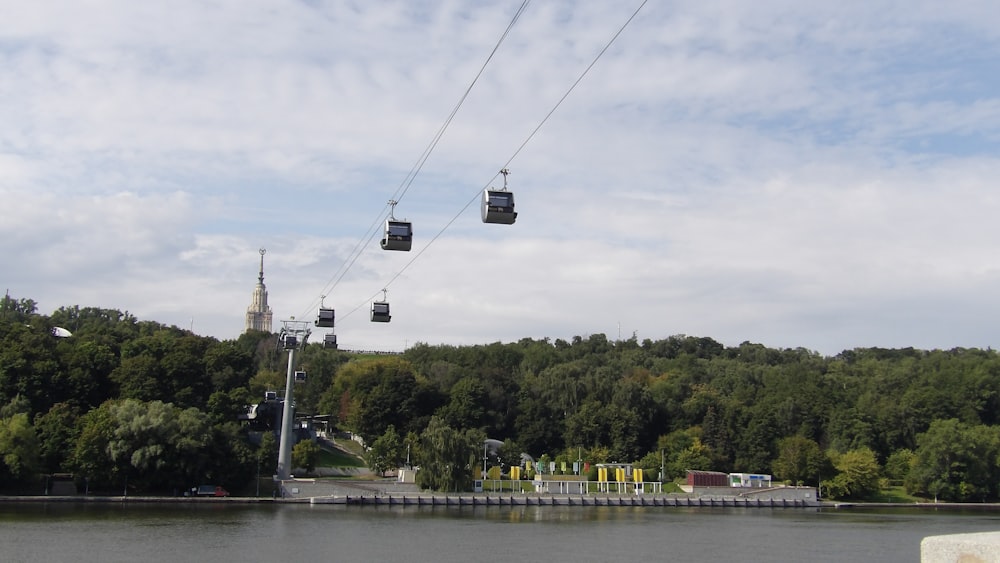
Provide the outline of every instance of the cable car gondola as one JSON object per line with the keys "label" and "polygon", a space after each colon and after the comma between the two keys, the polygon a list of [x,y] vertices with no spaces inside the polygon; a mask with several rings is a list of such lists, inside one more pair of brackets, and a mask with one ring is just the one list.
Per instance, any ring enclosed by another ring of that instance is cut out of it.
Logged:
{"label": "cable car gondola", "polygon": [[381,302],[373,302],[371,310],[371,322],[390,322],[391,317],[389,311],[389,303],[383,301]]}
{"label": "cable car gondola", "polygon": [[400,221],[390,219],[385,222],[384,236],[381,241],[381,247],[385,250],[391,250],[410,251],[412,244],[412,227],[410,222]]}
{"label": "cable car gondola", "polygon": [[338,349],[337,336],[333,333],[327,333],[324,337],[323,348],[328,349]]}
{"label": "cable car gondola", "polygon": [[315,325],[319,327],[331,328],[335,326],[335,310],[323,308],[321,306]]}
{"label": "cable car gondola", "polygon": [[380,242],[382,249],[389,250],[410,251],[412,244],[412,224],[407,221],[396,220],[392,213],[397,202],[391,199],[389,203],[392,209],[389,218],[385,221],[384,235]]}
{"label": "cable car gondola", "polygon": [[[319,312],[315,323],[316,327],[331,328],[335,327],[335,310],[330,308],[326,308],[323,302],[325,295],[322,295]],[[324,336],[323,348],[328,349],[338,349],[337,337],[332,331]]]}
{"label": "cable car gondola", "polygon": [[504,186],[501,190],[497,190],[488,188],[484,190],[482,198],[482,220],[485,223],[512,224],[516,221],[517,214],[514,210],[514,197],[513,193],[507,190],[507,182],[506,178],[509,173],[508,169],[503,169],[500,173],[504,175]]}
{"label": "cable car gondola", "polygon": [[391,317],[390,314],[389,304],[386,300],[386,289],[383,289],[383,301],[376,301],[372,303],[371,312],[371,322],[390,322]]}

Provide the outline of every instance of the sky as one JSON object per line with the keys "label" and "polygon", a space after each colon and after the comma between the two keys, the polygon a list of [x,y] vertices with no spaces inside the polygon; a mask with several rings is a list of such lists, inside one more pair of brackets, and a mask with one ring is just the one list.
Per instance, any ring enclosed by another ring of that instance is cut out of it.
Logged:
{"label": "sky", "polygon": [[[396,351],[421,343],[458,346],[604,334],[610,339],[660,340],[673,335],[710,337],[730,347],[748,341],[774,348],[805,348],[827,356],[859,347],[986,348],[1000,344],[1000,67],[1000,11],[992,1],[868,0],[815,3],[789,0],[532,1],[515,20],[521,0],[359,1],[335,0],[177,0],[169,3],[122,0],[0,1],[0,291],[36,301],[41,314],[72,306],[114,309],[223,340],[242,334],[264,247],[264,277],[276,333],[285,321],[313,321],[320,303],[335,310],[341,348]],[[503,187],[502,167],[518,213],[515,225],[483,224],[478,201],[485,187]],[[412,251],[381,251],[378,240],[395,196],[394,217],[413,222]],[[367,311],[385,288],[392,322],[371,323]]]}

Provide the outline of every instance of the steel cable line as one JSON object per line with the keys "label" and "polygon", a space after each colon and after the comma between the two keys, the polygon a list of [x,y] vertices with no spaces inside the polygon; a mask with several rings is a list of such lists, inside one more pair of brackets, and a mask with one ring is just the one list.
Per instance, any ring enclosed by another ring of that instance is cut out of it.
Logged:
{"label": "steel cable line", "polygon": [[[390,201],[398,203],[405,195],[419,173],[476,84],[523,13],[529,5],[531,0],[523,0],[488,56],[444,122],[391,197]],[[375,239],[384,216],[386,208],[391,208],[392,203],[388,203],[382,209],[366,232],[359,240],[340,269],[335,273],[323,288],[321,295],[325,296],[335,288],[353,266],[364,250]],[[318,301],[313,299],[301,316],[311,313],[322,301],[322,296]]]}
{"label": "steel cable line", "polygon": [[[631,15],[616,32],[552,108],[505,162],[501,169],[505,169],[527,145],[589,72],[634,19],[649,0],[643,0]],[[469,207],[479,199],[483,190],[487,189],[500,174],[499,171],[481,188],[476,193],[428,242],[397,272],[391,277],[384,287],[376,292],[367,300],[349,311],[344,317],[349,316],[362,307],[367,305],[373,298],[386,289],[408,269]]]}
{"label": "steel cable line", "polygon": [[491,52],[479,70],[442,126],[403,182],[391,199],[397,202],[401,201],[406,192],[438,143],[449,125],[465,101],[491,61],[519,19],[521,15],[530,3],[530,0],[524,0],[516,12]]}

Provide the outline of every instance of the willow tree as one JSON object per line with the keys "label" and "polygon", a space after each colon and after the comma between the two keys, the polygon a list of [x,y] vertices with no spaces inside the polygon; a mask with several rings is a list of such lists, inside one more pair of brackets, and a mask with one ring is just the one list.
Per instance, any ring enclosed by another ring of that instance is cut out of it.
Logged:
{"label": "willow tree", "polygon": [[481,431],[475,430],[460,431],[449,426],[440,418],[435,416],[431,418],[427,427],[421,435],[421,449],[420,470],[417,476],[417,483],[421,488],[455,492],[469,490],[472,479],[472,472],[477,465],[478,457],[483,450],[485,436]]}

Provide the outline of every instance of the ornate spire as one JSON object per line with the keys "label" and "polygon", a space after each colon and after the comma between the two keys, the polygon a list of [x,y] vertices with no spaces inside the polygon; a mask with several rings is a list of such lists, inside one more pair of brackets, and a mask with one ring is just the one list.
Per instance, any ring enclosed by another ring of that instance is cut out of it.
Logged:
{"label": "ornate spire", "polygon": [[263,259],[266,252],[264,248],[259,248],[260,260],[260,267],[258,281],[254,290],[251,301],[251,305],[247,309],[245,330],[257,330],[267,332],[271,332],[272,318],[272,312],[267,302],[267,291],[264,283],[263,264]]}

